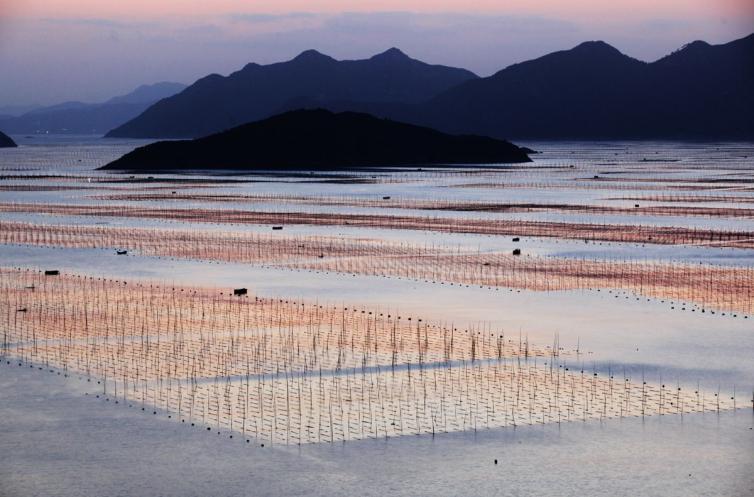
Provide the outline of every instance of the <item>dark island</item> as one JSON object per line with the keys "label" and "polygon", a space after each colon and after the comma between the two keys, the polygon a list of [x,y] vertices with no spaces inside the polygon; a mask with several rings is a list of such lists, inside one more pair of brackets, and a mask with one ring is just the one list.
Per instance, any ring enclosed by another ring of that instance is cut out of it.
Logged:
{"label": "dark island", "polygon": [[8,148],[17,147],[17,144],[8,136],[1,131],[0,132],[0,148]]}
{"label": "dark island", "polygon": [[509,142],[487,137],[467,135],[450,135],[429,128],[377,118],[367,114],[348,112],[336,113],[319,109],[292,111],[202,138],[183,141],[162,141],[138,148],[101,168],[108,170],[128,170],[139,171],[231,169],[237,170],[326,170],[365,167],[516,163],[532,161],[523,150]]}

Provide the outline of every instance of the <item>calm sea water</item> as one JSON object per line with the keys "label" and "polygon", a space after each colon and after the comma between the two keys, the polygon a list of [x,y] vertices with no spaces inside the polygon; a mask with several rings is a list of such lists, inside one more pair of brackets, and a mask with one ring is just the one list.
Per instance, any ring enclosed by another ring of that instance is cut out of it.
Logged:
{"label": "calm sea water", "polygon": [[[433,320],[463,324],[485,324],[548,345],[556,334],[566,348],[579,343],[584,354],[574,360],[592,371],[611,371],[737,393],[746,408],[730,413],[613,420],[603,423],[575,423],[453,434],[294,447],[264,447],[194,430],[187,426],[88,396],[86,382],[12,364],[0,365],[0,496],[317,495],[599,495],[754,496],[754,409],[748,404],[754,384],[754,318],[713,316],[670,309],[670,304],[622,293],[586,292],[539,293],[439,285],[396,278],[371,278],[148,257],[114,257],[112,250],[66,250],[0,245],[0,265],[50,267],[83,273],[227,287],[245,286],[259,293],[391,309]],[[492,174],[453,175],[412,171],[377,175],[396,182],[373,184],[322,184],[287,178],[186,191],[245,194],[343,195],[370,198],[382,196],[511,202],[554,202],[623,205],[612,198],[648,193],[637,179],[673,180],[682,185],[691,180],[754,179],[754,144],[605,143],[535,143],[526,145],[542,151],[533,167]],[[100,139],[95,137],[16,137],[22,147],[0,151],[0,175],[54,175],[96,177],[104,175],[94,169],[145,142]],[[744,266],[754,265],[754,250],[579,243],[561,240],[523,239],[526,248],[533,253],[573,257],[675,260]],[[301,226],[286,228],[286,234],[339,234],[507,251],[513,247],[507,238],[402,231]],[[752,229],[752,220],[631,216],[602,216],[600,222]],[[89,196],[101,192],[83,189],[46,192],[0,191],[0,202],[96,203]],[[172,226],[180,224],[131,219],[0,214],[0,219],[136,226]],[[577,188],[595,175],[621,178],[622,190]],[[492,215],[490,217],[590,221],[595,219],[584,215]],[[72,185],[67,179],[5,179],[0,184]],[[332,211],[330,207],[278,205],[273,202],[253,208]],[[176,200],[171,207],[213,206]],[[234,226],[236,230],[267,231],[268,227]],[[219,225],[193,224],[196,229],[228,229]],[[754,197],[754,191],[734,191],[738,195]],[[349,212],[370,212],[374,209],[345,208]],[[250,206],[222,203],[222,208]]]}

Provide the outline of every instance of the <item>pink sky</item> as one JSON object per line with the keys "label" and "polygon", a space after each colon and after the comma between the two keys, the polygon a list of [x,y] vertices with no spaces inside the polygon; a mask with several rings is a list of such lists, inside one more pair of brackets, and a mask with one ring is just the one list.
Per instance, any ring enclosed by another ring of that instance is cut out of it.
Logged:
{"label": "pink sky", "polygon": [[750,0],[518,0],[362,0],[358,1],[334,0],[210,0],[2,0],[11,15],[56,17],[101,16],[109,17],[150,18],[171,15],[212,15],[235,12],[278,13],[297,11],[333,13],[347,11],[359,12],[394,11],[435,12],[439,11],[524,13],[566,16],[601,15],[656,16],[679,15],[697,16],[710,15],[751,15],[754,11],[754,3]]}
{"label": "pink sky", "polygon": [[250,62],[269,63],[291,58],[301,51],[312,47],[337,58],[365,58],[395,45],[420,60],[468,68],[484,77],[513,63],[571,47],[585,40],[603,39],[628,55],[651,62],[695,39],[721,44],[754,32],[754,0],[343,0],[0,0],[0,107],[11,104],[48,104],[67,100],[100,101],[129,91],[140,84],[166,80],[189,83],[211,72],[227,74]]}

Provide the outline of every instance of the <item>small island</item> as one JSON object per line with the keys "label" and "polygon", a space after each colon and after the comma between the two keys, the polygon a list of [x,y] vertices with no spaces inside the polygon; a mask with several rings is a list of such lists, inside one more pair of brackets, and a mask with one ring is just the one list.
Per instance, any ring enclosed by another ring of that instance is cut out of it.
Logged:
{"label": "small island", "polygon": [[0,132],[0,148],[10,148],[17,147],[17,144],[8,136],[1,131]]}
{"label": "small island", "polygon": [[163,141],[140,147],[99,169],[109,170],[153,171],[172,170],[328,170],[367,167],[519,163],[531,161],[525,151],[510,142],[482,136],[446,134],[432,129],[375,117],[368,114],[350,112],[334,113],[324,109],[291,111],[199,139],[178,141]]}

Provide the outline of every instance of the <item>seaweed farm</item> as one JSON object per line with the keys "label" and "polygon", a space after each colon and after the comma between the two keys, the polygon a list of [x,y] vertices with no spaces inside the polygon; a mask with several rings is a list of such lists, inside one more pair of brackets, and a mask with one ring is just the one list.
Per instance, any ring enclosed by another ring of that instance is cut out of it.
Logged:
{"label": "seaweed farm", "polygon": [[617,495],[748,495],[754,487],[754,145],[744,143],[705,144],[620,142],[525,144],[539,151],[531,164],[446,168],[398,168],[318,173],[303,172],[146,174],[102,172],[96,169],[143,143],[134,141],[49,138],[26,140],[0,153],[0,482],[12,489],[8,495],[78,495],[132,495],[497,495],[510,484],[533,494],[583,495],[597,490]]}
{"label": "seaweed farm", "polygon": [[459,329],[383,313],[276,299],[250,298],[206,289],[172,288],[75,276],[3,271],[4,321],[3,356],[46,367],[98,379],[103,396],[172,413],[183,422],[200,422],[210,428],[237,431],[271,443],[306,443],[441,432],[577,420],[728,410],[734,407],[735,398],[721,399],[718,392],[682,392],[681,388],[631,383],[631,379],[569,370],[566,352],[557,344],[540,349],[495,330]]}
{"label": "seaweed farm", "polygon": [[400,277],[441,283],[547,291],[623,288],[643,296],[693,303],[702,312],[742,312],[744,320],[754,313],[754,268],[717,266],[670,262],[625,261],[545,257],[521,257],[521,253],[474,252],[439,246],[430,247],[366,239],[345,239],[334,237],[280,237],[267,234],[223,232],[200,233],[193,230],[122,228],[86,226],[39,225],[0,222],[0,241],[7,244],[75,248],[120,247],[125,254],[131,251],[139,254],[210,261],[239,262],[286,268],[294,268],[337,273]]}

